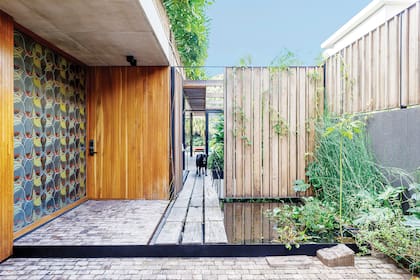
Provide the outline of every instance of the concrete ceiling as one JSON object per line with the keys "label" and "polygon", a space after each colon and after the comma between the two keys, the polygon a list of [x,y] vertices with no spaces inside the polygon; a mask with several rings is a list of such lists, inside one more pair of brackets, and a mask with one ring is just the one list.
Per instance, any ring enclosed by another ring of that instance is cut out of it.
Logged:
{"label": "concrete ceiling", "polygon": [[132,55],[136,57],[138,65],[148,66],[169,65],[168,59],[158,39],[141,3],[147,2],[149,6],[154,3],[152,1],[134,0],[0,0],[0,9],[12,16],[16,22],[88,65],[96,66],[109,65],[119,66],[124,65],[130,65],[126,61],[126,55]]}

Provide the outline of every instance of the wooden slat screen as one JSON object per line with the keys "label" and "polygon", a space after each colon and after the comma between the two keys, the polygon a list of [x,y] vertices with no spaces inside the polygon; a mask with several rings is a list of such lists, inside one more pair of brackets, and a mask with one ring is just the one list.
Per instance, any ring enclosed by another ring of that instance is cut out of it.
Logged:
{"label": "wooden slat screen", "polygon": [[314,149],[314,121],[323,111],[323,69],[318,67],[291,67],[286,70],[263,68],[226,68],[225,80],[225,193],[225,197],[293,197],[297,195],[293,189],[293,182],[298,179],[305,179],[305,168],[308,156]]}
{"label": "wooden slat screen", "polygon": [[337,114],[367,112],[399,108],[401,106],[411,106],[420,104],[420,59],[419,55],[420,43],[420,2],[417,3],[391,18],[383,24],[363,36],[334,55],[328,58],[326,62],[326,96],[329,112]]}

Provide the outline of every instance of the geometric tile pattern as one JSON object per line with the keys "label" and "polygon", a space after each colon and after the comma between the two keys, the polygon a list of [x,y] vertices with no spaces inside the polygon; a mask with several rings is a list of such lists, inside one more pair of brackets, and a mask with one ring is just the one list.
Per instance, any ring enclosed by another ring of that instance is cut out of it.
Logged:
{"label": "geometric tile pattern", "polygon": [[50,49],[43,46],[25,34],[15,31],[14,36],[14,232],[51,213],[85,196],[86,192],[86,168],[85,153],[86,134],[85,95],[85,71],[83,67],[73,64]]}

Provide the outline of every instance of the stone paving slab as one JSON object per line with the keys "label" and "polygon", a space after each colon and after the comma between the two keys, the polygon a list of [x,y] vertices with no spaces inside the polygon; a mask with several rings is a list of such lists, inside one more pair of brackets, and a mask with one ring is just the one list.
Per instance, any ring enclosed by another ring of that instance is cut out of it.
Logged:
{"label": "stone paving slab", "polygon": [[313,279],[357,279],[361,280],[390,279],[396,280],[401,279],[411,279],[410,275],[385,260],[368,257],[356,257],[355,267],[339,267],[333,268],[325,266],[315,257],[310,257],[311,262],[308,268],[302,269],[295,267],[271,267],[263,256],[259,258],[142,258],[58,259],[53,258],[43,259],[10,259],[0,265],[0,279],[5,280],[28,279],[32,280],[41,279],[159,279],[264,279],[298,279],[302,280]]}
{"label": "stone paving slab", "polygon": [[288,257],[280,256],[268,256],[270,257],[266,257],[266,260],[269,265],[273,267],[280,267],[285,269],[289,269],[294,267],[298,269],[306,269],[310,267],[313,262],[312,257],[306,256],[286,256]]}
{"label": "stone paving slab", "polygon": [[15,241],[15,245],[143,245],[147,244],[160,220],[169,202],[161,200],[112,200],[100,201],[90,200],[77,207],[30,233]]}

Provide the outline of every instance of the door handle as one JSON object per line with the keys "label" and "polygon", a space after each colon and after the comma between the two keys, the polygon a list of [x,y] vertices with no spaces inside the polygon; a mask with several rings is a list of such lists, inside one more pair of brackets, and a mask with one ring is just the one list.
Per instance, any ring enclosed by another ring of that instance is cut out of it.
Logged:
{"label": "door handle", "polygon": [[94,140],[92,139],[90,140],[89,141],[89,155],[92,156],[98,152],[95,151]]}

